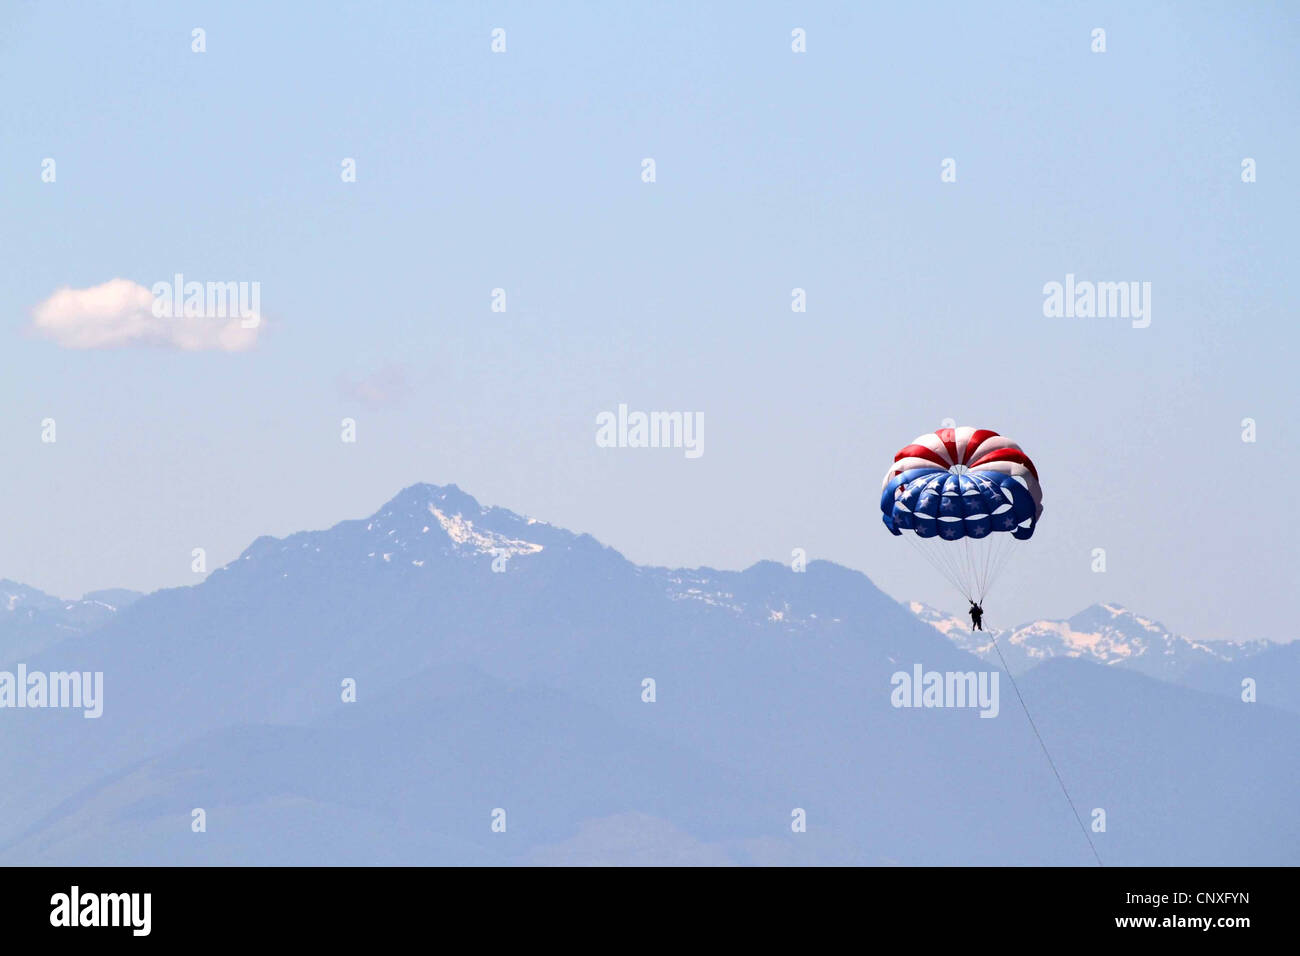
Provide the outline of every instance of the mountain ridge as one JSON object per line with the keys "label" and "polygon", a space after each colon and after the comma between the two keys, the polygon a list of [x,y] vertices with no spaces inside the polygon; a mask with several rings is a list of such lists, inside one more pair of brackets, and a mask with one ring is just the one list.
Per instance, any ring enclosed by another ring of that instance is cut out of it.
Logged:
{"label": "mountain ridge", "polygon": [[1157,621],[1142,616],[1115,602],[1098,602],[1064,619],[1039,619],[1008,628],[973,631],[967,620],[912,600],[906,605],[916,616],[950,638],[958,646],[991,660],[993,636],[997,638],[1014,672],[1054,656],[1082,657],[1107,666],[1130,665],[1153,675],[1182,673],[1197,659],[1228,661],[1240,660],[1279,647],[1278,643],[1264,640],[1199,642],[1172,631]]}
{"label": "mountain ridge", "polygon": [[[894,691],[898,675],[996,670],[879,590],[865,574],[820,560],[801,571],[766,560],[741,571],[640,567],[594,539],[481,504],[457,489],[415,484],[369,516],[279,538],[264,536],[195,586],[159,590],[111,616],[86,639],[60,641],[25,660],[30,670],[101,672],[104,713],[93,721],[72,710],[0,709],[0,763],[19,770],[0,782],[0,862],[129,864],[524,863],[559,859],[711,862],[1085,864],[1092,858],[1026,720],[1004,685],[996,720],[963,706],[899,708]],[[1114,826],[1098,848],[1107,863],[1295,863],[1300,856],[1291,810],[1300,773],[1300,732],[1293,714],[1079,659],[1055,658],[1018,682],[1071,792],[1084,808],[1103,807]],[[509,836],[490,829],[494,807],[509,812]],[[194,807],[207,813],[207,833],[189,829]],[[794,809],[807,812],[807,833],[790,829]]]}

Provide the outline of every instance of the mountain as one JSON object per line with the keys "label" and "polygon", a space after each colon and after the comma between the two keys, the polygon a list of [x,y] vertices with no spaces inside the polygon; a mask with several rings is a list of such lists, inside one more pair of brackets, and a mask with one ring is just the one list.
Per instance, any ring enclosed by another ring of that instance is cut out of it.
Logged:
{"label": "mountain", "polygon": [[1200,665],[1213,662],[1227,663],[1244,660],[1276,646],[1266,641],[1238,642],[1197,642],[1174,633],[1159,623],[1114,604],[1096,604],[1065,620],[1039,620],[1008,629],[971,630],[969,619],[951,615],[915,601],[907,605],[915,615],[947,636],[956,646],[996,663],[997,658],[992,639],[996,637],[1009,667],[1016,674],[1053,657],[1083,658],[1108,666],[1125,666],[1158,679],[1178,681]]}
{"label": "mountain", "polygon": [[[898,707],[897,680],[915,671],[999,676],[853,570],[814,560],[803,573],[770,561],[740,571],[641,567],[590,537],[480,503],[457,487],[416,484],[367,517],[280,538],[263,537],[202,583],[147,595],[93,629],[26,658],[28,670],[103,672],[103,716],[89,721],[74,710],[0,709],[0,762],[14,770],[0,784],[0,863],[161,864],[601,864],[1091,864],[1092,855],[1015,697],[1004,684],[983,717],[972,707]],[[1293,713],[1201,692],[1082,659],[1056,658],[1024,675],[1020,689],[1082,813],[1104,808],[1110,826],[1094,837],[1107,864],[1300,863],[1300,826],[1292,817],[1300,771],[1300,724]],[[192,832],[192,812],[206,813],[206,832]],[[505,813],[505,832],[492,829],[497,810]]]}
{"label": "mountain", "polygon": [[907,606],[919,618],[950,639],[954,645],[991,663],[999,663],[994,638],[1013,674],[1020,675],[1038,664],[1060,657],[1088,660],[1107,666],[1128,669],[1187,687],[1240,698],[1247,678],[1257,685],[1258,700],[1300,713],[1300,642],[1280,644],[1262,640],[1199,642],[1174,633],[1160,623],[1115,604],[1096,604],[1068,619],[1035,621],[1012,628],[972,631],[969,621],[914,601]]}
{"label": "mountain", "polygon": [[37,653],[67,638],[85,634],[98,627],[140,597],[139,593],[120,589],[92,592],[75,601],[62,600],[30,587],[8,580],[0,580],[0,668]]}

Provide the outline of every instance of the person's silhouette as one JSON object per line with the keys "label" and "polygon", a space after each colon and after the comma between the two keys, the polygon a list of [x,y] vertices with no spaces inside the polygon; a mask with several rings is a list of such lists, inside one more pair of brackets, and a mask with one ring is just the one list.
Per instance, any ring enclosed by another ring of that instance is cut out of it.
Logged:
{"label": "person's silhouette", "polygon": [[982,620],[983,610],[981,606],[977,604],[972,600],[970,604],[969,614],[972,620],[972,631],[977,630],[983,630],[982,625]]}

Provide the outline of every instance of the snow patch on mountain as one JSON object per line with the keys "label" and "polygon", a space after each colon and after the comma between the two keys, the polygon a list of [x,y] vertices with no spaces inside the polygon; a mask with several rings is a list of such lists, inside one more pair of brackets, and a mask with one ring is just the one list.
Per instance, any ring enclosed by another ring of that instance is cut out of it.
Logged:
{"label": "snow patch on mountain", "polygon": [[90,634],[140,597],[138,593],[121,589],[89,592],[79,600],[64,600],[31,587],[8,580],[0,580],[0,670],[68,639]]}
{"label": "snow patch on mountain", "polygon": [[673,601],[693,601],[720,608],[739,614],[743,611],[733,592],[718,587],[711,577],[688,571],[675,571],[666,573],[664,578],[669,599]]}
{"label": "snow patch on mountain", "polygon": [[[475,528],[474,522],[460,514],[448,515],[431,503],[428,509],[435,517],[448,537],[458,546],[479,553],[490,553],[496,555],[504,553],[510,556],[533,554],[543,551],[543,545],[521,539],[511,538],[493,531],[482,531]],[[529,523],[535,523],[535,519],[529,519]]]}
{"label": "snow patch on mountain", "polygon": [[59,599],[36,589],[10,580],[0,580],[0,605],[6,611],[11,613],[22,611],[29,615],[37,611],[50,611],[59,609],[64,603]]}
{"label": "snow patch on mountain", "polygon": [[454,485],[416,484],[405,489],[368,518],[343,522],[328,530],[300,532],[283,539],[265,536],[256,540],[227,568],[283,562],[304,551],[316,554],[321,565],[340,560],[404,566],[434,572],[446,558],[473,560],[535,558],[545,552],[561,559],[565,554],[607,552],[622,562],[622,556],[598,543],[588,535],[579,535],[500,507],[486,507]]}
{"label": "snow patch on mountain", "polygon": [[1200,642],[1176,634],[1157,621],[1135,613],[1115,603],[1096,604],[1065,620],[1039,620],[1008,629],[972,631],[968,620],[914,601],[907,604],[912,613],[950,639],[958,647],[994,662],[998,660],[995,638],[1013,672],[1018,673],[1056,656],[1090,660],[1103,665],[1130,668],[1153,677],[1170,680],[1180,679],[1192,668],[1204,663],[1237,661],[1275,646],[1266,641],[1232,642],[1228,641]]}

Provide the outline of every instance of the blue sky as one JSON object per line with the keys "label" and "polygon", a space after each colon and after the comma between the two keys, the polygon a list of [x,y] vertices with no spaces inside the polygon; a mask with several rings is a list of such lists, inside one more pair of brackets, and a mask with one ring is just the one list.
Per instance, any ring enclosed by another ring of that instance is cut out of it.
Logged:
{"label": "blue sky", "polygon": [[[0,14],[0,238],[0,437],[7,452],[0,480],[0,575],[67,596],[110,585],[146,589],[192,583],[190,549],[204,546],[213,569],[255,539],[362,516],[414,481],[455,482],[481,499],[594,535],[641,563],[738,568],[797,548],[862,570],[892,595],[957,608],[940,577],[879,524],[878,483],[897,448],[949,418],[1014,436],[1039,465],[1044,519],[987,604],[995,627],[1116,600],[1192,636],[1293,638],[1288,605],[1300,552],[1284,489],[1296,468],[1297,138],[1299,17],[1283,5],[1011,5],[990,13],[953,4],[878,10],[860,4],[379,4],[373,5],[8,4]],[[120,277],[147,287],[178,272],[199,280],[260,282],[263,323],[255,348],[237,352],[144,346],[75,350],[33,333],[33,311],[60,288],[87,289]],[[596,447],[595,415],[618,406],[701,412],[705,453]],[[1065,278],[1152,283],[1152,323],[1043,317],[1043,286]],[[341,418],[358,420],[357,443],[339,441]],[[807,313],[790,311],[792,288],[807,289]],[[807,29],[807,53],[790,52],[793,28]],[[40,442],[42,419],[56,419],[58,442]],[[1241,182],[1242,158],[1256,159],[1258,182]],[[1090,52],[1092,28],[1106,29],[1106,53]],[[494,27],[506,30],[507,53],[489,51]],[[192,28],[205,29],[207,52],[190,52]],[[641,182],[642,158],[656,159],[657,182]],[[939,181],[944,158],[956,159],[957,182]],[[340,162],[356,159],[357,182],[341,182]],[[1107,549],[1107,573],[1089,569],[1096,547]],[[496,287],[507,290],[507,312],[489,310]],[[1258,441],[1240,440],[1245,417],[1257,420]],[[57,181],[41,182],[43,159],[57,161]]]}

